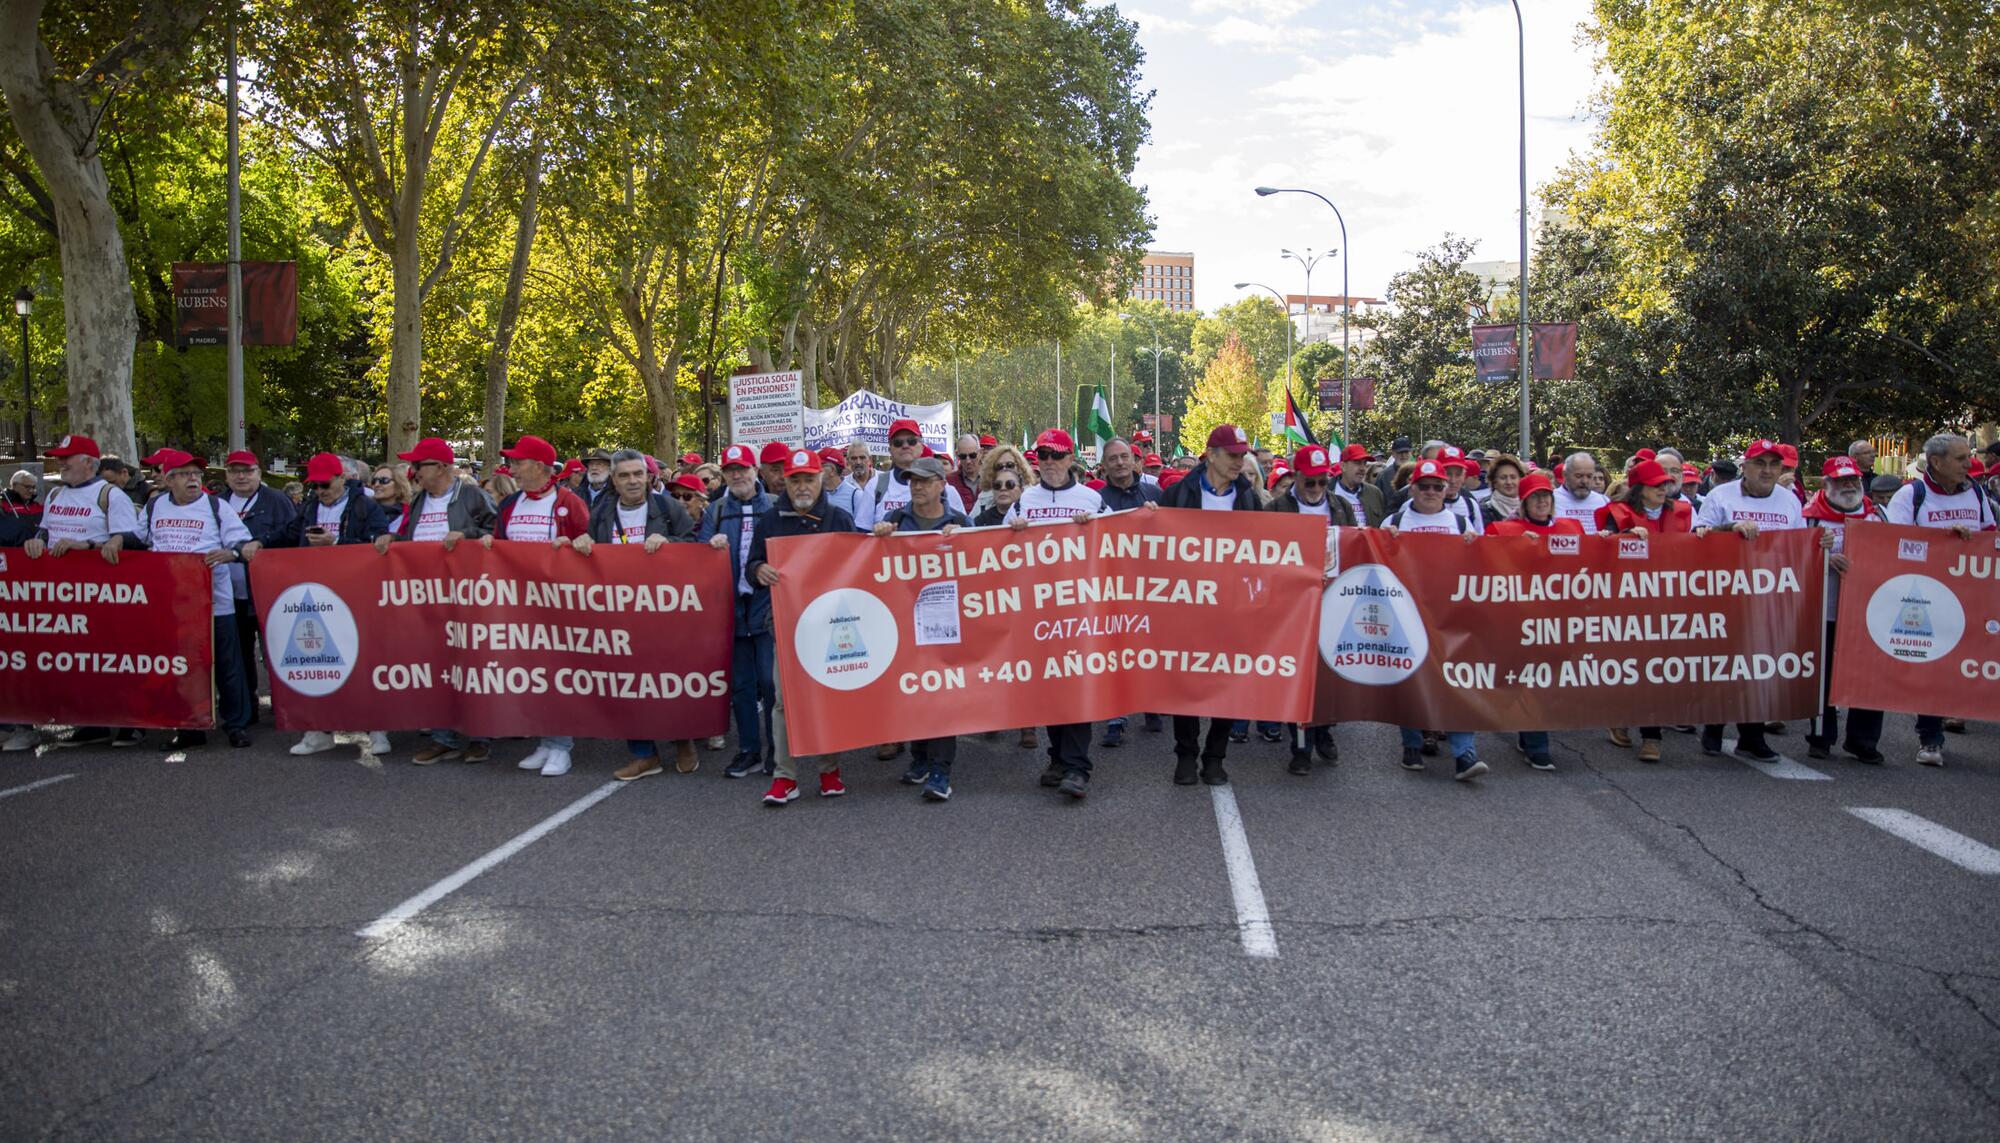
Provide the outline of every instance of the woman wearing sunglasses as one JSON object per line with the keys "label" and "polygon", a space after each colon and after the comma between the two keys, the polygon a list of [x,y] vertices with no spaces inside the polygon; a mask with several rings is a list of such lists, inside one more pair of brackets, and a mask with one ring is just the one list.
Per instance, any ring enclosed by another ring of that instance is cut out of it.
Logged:
{"label": "woman wearing sunglasses", "polygon": [[412,497],[412,487],[408,478],[399,469],[384,465],[374,470],[371,479],[371,493],[383,512],[390,532],[400,531],[403,518]]}

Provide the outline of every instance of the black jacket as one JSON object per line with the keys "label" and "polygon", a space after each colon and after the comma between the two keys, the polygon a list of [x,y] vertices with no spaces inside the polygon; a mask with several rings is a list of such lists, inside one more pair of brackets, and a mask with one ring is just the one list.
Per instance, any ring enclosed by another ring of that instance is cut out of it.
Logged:
{"label": "black jacket", "polygon": [[[238,515],[256,543],[265,548],[293,546],[293,537],[298,534],[297,518],[301,510],[283,493],[266,485],[259,484],[251,501]],[[223,499],[226,506],[230,494],[225,492]]]}
{"label": "black jacket", "polygon": [[1159,503],[1162,497],[1161,489],[1137,477],[1129,489],[1121,489],[1108,480],[1099,493],[1108,511],[1121,511],[1140,507],[1148,503]]}
{"label": "black jacket", "polygon": [[[1158,502],[1161,508],[1179,508],[1200,510],[1203,506],[1201,487],[1207,471],[1207,462],[1205,458],[1182,479],[1163,492]],[[1231,510],[1239,511],[1261,511],[1261,502],[1247,474],[1240,473],[1233,486],[1235,500]]]}
{"label": "black jacket", "polygon": [[771,630],[771,605],[769,589],[756,581],[757,571],[768,561],[767,540],[789,536],[854,533],[854,522],[845,510],[830,505],[823,490],[810,513],[793,511],[788,500],[775,500],[757,517],[744,574],[753,588],[752,596],[738,598],[738,635],[762,634]]}
{"label": "black jacket", "polygon": [[[379,504],[358,485],[350,483],[336,541],[340,545],[368,543],[388,531],[387,520]],[[290,534],[288,546],[307,547],[305,531],[316,524],[320,504],[316,496],[310,495],[300,510]]]}
{"label": "black jacket", "polygon": [[[670,542],[692,542],[695,538],[695,525],[691,516],[680,503],[662,493],[647,493],[646,535],[660,534]],[[589,534],[595,543],[612,543],[618,528],[617,507],[620,499],[614,491],[599,495],[590,505]]]}
{"label": "black jacket", "polygon": [[[1326,494],[1330,507],[1329,526],[1356,527],[1352,504],[1329,489]],[[1303,510],[1293,490],[1287,490],[1272,499],[1265,509],[1267,511],[1299,514]]]}

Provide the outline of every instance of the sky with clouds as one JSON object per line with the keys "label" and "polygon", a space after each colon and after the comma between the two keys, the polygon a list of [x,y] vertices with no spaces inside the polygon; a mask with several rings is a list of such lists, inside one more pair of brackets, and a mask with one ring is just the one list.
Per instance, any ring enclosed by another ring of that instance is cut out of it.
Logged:
{"label": "sky with clouds", "polygon": [[[1339,227],[1327,207],[1305,195],[1254,196],[1258,184],[1316,189],[1338,205],[1349,227],[1351,294],[1380,297],[1390,277],[1449,232],[1479,240],[1477,259],[1512,259],[1518,250],[1516,21],[1509,3],[1406,0],[1135,0],[1121,9],[1137,24],[1147,55],[1144,84],[1154,90],[1151,141],[1143,152],[1134,178],[1147,188],[1155,224],[1154,248],[1196,253],[1196,305],[1208,312],[1241,296],[1232,283],[1254,279],[1286,292],[1304,293],[1304,271],[1279,249],[1337,248]],[[1526,26],[1529,175],[1532,186],[1546,180],[1589,141],[1588,101],[1597,83],[1591,51],[1578,34],[1589,13],[1589,0],[1521,0]],[[1339,293],[1340,265],[1336,255],[1314,268],[1313,293]]]}

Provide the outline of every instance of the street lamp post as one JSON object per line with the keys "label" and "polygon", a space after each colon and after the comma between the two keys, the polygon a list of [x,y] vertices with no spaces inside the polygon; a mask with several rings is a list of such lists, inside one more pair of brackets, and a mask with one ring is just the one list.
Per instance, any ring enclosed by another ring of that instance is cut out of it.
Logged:
{"label": "street lamp post", "polygon": [[1153,355],[1155,363],[1155,421],[1152,429],[1156,435],[1164,432],[1161,420],[1161,402],[1160,398],[1161,380],[1161,371],[1160,364],[1164,349],[1156,341],[1154,345],[1146,350]]}
{"label": "street lamp post", "polygon": [[[1288,313],[1285,321],[1286,333],[1286,385],[1288,394],[1292,383],[1292,328]],[[1239,282],[1233,287],[1239,290],[1253,286],[1271,293],[1278,301],[1282,309],[1284,305],[1283,295],[1268,285],[1252,282]]]}
{"label": "street lamp post", "polygon": [[1519,106],[1519,308],[1517,338],[1520,392],[1519,397],[1519,457],[1530,457],[1530,383],[1532,376],[1533,349],[1529,323],[1529,266],[1525,84],[1525,32],[1519,0],[1511,0],[1517,19]]}
{"label": "street lamp post", "polygon": [[1312,340],[1312,303],[1311,280],[1313,269],[1318,261],[1335,252],[1329,251],[1315,255],[1309,247],[1304,256],[1285,248],[1280,251],[1282,257],[1300,262],[1305,271],[1306,292],[1306,328],[1303,339],[1310,344]]}
{"label": "street lamp post", "polygon": [[15,308],[20,318],[21,330],[20,342],[21,350],[23,397],[23,426],[22,459],[31,459],[35,454],[35,437],[32,419],[32,394],[29,358],[29,321],[35,296],[30,288],[23,286],[16,293],[14,299]]}
{"label": "street lamp post", "polygon": [[1351,376],[1348,345],[1349,312],[1351,308],[1349,286],[1349,243],[1343,216],[1336,205],[1319,192],[1300,188],[1257,187],[1254,192],[1261,197],[1282,193],[1302,193],[1317,198],[1335,212],[1341,234],[1340,249],[1343,279],[1341,303],[1342,323],[1342,388],[1341,433],[1343,445],[1350,442]]}

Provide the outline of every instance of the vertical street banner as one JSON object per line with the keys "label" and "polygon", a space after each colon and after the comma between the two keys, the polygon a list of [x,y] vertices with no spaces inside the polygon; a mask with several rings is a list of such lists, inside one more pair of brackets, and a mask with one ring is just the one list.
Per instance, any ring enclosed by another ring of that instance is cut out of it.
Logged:
{"label": "vertical street banner", "polygon": [[773,590],[777,657],[790,746],[799,755],[825,754],[889,741],[1103,719],[1140,711],[1299,722],[1312,708],[1313,644],[1327,528],[1314,516],[1142,509],[1076,523],[879,536],[851,534],[773,539],[768,550],[781,579]]}
{"label": "vertical street banner", "polygon": [[828,447],[842,447],[860,440],[879,456],[888,452],[888,427],[899,418],[917,421],[923,440],[939,453],[946,453],[953,447],[955,407],[952,402],[929,405],[917,405],[894,400],[862,389],[850,395],[830,409],[804,409],[804,447],[815,451]]}
{"label": "vertical street banner", "polygon": [[1536,380],[1570,380],[1575,379],[1577,335],[1577,323],[1563,322],[1559,323],[1531,323],[1530,327],[1533,344],[1533,374]]}
{"label": "vertical street banner", "polygon": [[[295,344],[298,316],[297,265],[290,261],[245,261],[240,263],[244,306],[242,332],[244,345],[287,346]],[[176,318],[176,342],[177,346],[226,345],[228,334],[228,264],[220,262],[174,263],[171,268]]]}
{"label": "vertical street banner", "polygon": [[641,739],[684,739],[722,734],[726,729],[734,598],[726,554],[703,545],[670,543],[651,555],[640,547],[600,545],[586,555],[537,543],[495,542],[490,550],[468,540],[447,553],[436,543],[396,543],[383,555],[369,545],[260,551],[249,569],[264,636],[276,725],[289,730],[452,728],[485,737],[563,734]]}
{"label": "vertical street banner", "polygon": [[202,556],[126,551],[115,565],[107,564],[97,551],[71,551],[60,557],[27,558],[18,548],[0,552],[0,722],[206,729],[216,726],[214,714],[211,574]]}
{"label": "vertical street banner", "polygon": [[1847,527],[1843,546],[1851,567],[1842,581],[1830,701],[1837,706],[1985,720],[2000,720],[2000,537],[1987,531],[1962,540],[1947,530],[1861,522]]}
{"label": "vertical street banner", "polygon": [[1323,594],[1318,640],[1319,670],[1314,722],[1369,720],[1442,731],[1554,730],[1800,718],[1815,714],[1823,672],[1823,559],[1814,530],[1766,533],[1748,542],[1736,535],[1489,537],[1390,534],[1381,530],[1342,528],[1337,538],[1338,565]]}
{"label": "vertical street banner", "polygon": [[758,447],[773,440],[796,446],[805,433],[800,371],[734,375],[729,380],[729,398],[731,442]]}
{"label": "vertical street banner", "polygon": [[1514,380],[1518,374],[1518,354],[1516,344],[1517,326],[1509,325],[1475,325],[1471,327],[1472,353],[1476,382],[1493,383]]}

